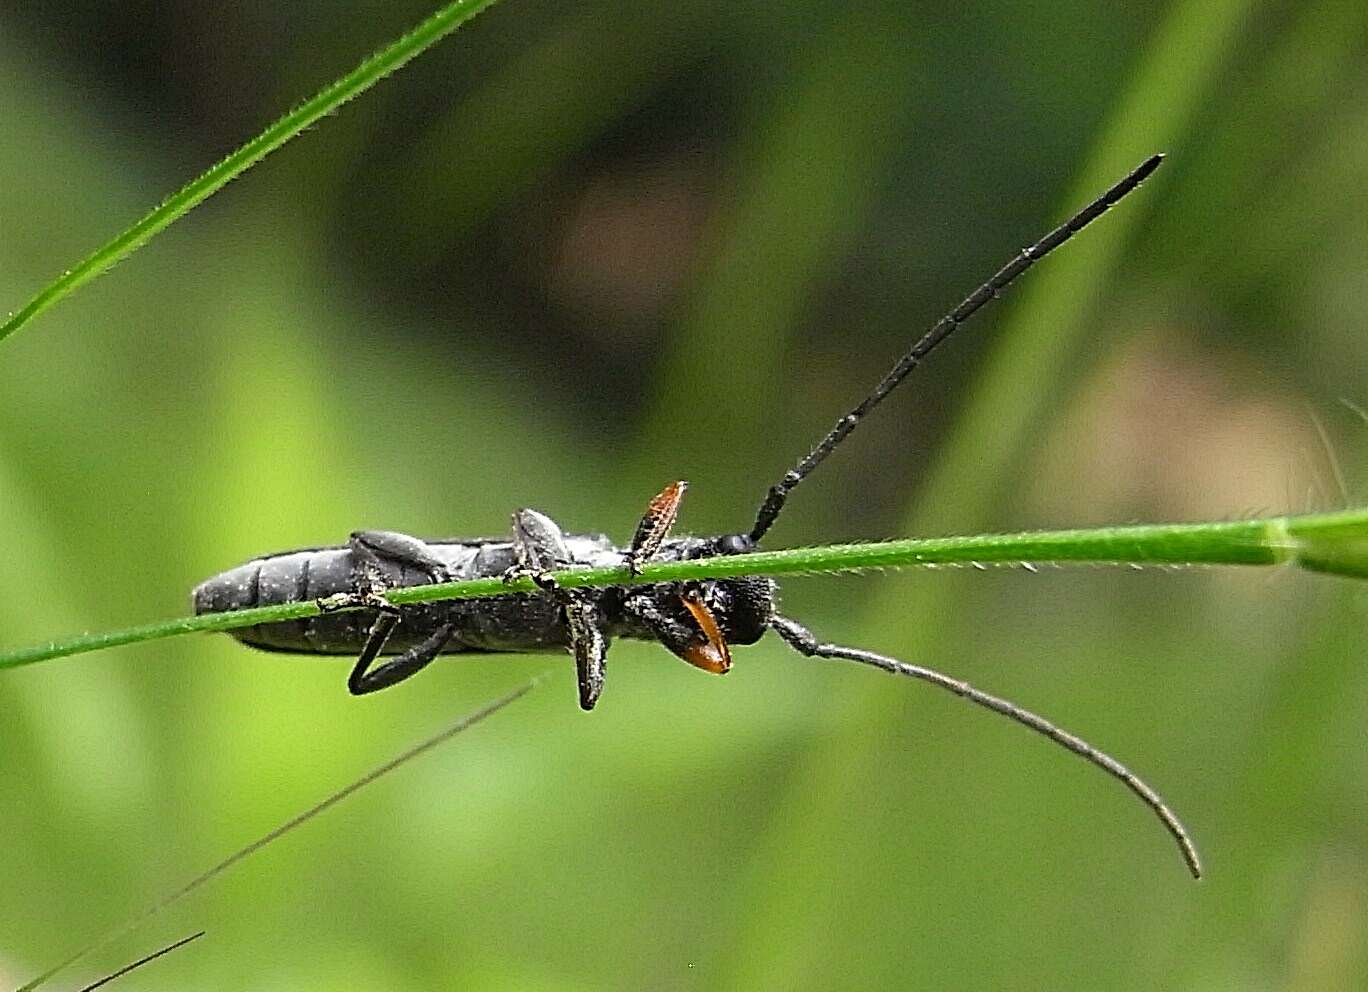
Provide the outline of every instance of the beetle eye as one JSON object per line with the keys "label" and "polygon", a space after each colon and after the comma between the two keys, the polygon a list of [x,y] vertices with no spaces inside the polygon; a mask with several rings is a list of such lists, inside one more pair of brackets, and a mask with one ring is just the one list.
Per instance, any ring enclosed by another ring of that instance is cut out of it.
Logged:
{"label": "beetle eye", "polygon": [[716,540],[717,551],[722,554],[737,554],[746,553],[754,549],[754,544],[747,535],[737,534],[720,537]]}

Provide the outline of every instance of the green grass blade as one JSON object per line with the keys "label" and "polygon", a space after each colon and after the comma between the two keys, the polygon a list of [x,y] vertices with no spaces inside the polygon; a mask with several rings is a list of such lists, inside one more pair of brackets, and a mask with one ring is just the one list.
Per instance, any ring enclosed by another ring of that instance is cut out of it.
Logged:
{"label": "green grass blade", "polygon": [[162,203],[46,286],[0,326],[0,341],[13,334],[31,320],[139,248],[222,187],[317,122],[398,69],[495,2],[491,0],[454,0],[404,35],[288,113]]}
{"label": "green grass blade", "polygon": [[[1228,522],[1150,525],[890,541],[763,552],[648,565],[637,578],[618,566],[557,572],[556,579],[564,589],[761,576],[850,572],[869,568],[1062,564],[1203,565],[1263,566],[1292,563],[1314,571],[1368,579],[1368,507],[1329,513]],[[218,631],[314,616],[321,612],[316,600],[163,621],[111,632],[81,635],[0,654],[0,669],[18,667],[50,659],[195,632]],[[396,605],[454,599],[486,598],[537,591],[529,578],[506,583],[498,577],[394,589],[386,597]]]}

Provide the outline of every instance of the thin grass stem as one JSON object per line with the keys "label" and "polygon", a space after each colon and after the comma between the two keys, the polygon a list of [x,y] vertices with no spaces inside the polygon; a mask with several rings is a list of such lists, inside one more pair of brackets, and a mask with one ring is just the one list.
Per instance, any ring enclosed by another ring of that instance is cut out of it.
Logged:
{"label": "thin grass stem", "polygon": [[[565,589],[761,576],[850,572],[869,569],[1087,564],[1144,566],[1223,565],[1264,566],[1288,564],[1312,571],[1368,579],[1368,507],[1335,512],[1226,522],[1148,525],[888,541],[771,551],[647,565],[636,577],[624,567],[567,570],[554,575]],[[86,634],[0,653],[0,670],[66,656],[196,632],[217,631],[318,615],[320,608],[315,600],[161,621],[109,632]],[[488,598],[537,591],[530,579],[485,578],[391,590],[385,597],[395,605],[454,599]]]}
{"label": "thin grass stem", "polygon": [[0,326],[0,341],[6,338],[80,287],[150,241],[153,237],[257,163],[313,125],[409,62],[491,5],[497,0],[456,0],[441,7],[436,13],[292,110],[166,200],[46,286]]}

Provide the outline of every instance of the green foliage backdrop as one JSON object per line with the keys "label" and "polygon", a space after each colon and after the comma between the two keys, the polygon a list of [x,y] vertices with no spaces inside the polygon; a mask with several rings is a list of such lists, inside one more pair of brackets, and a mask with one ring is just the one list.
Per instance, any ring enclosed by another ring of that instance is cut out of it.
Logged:
{"label": "green foliage backdrop", "polygon": [[[1347,3],[938,4],[503,2],[0,347],[0,647],[175,615],[202,577],[265,550],[337,541],[360,525],[434,535],[500,533],[518,505],[625,539],[645,500],[667,480],[691,480],[683,526],[711,532],[745,525],[766,488],[926,325],[1014,251],[1154,149],[1171,158],[1142,190],[963,333],[795,497],[772,545],[1333,509],[1367,492],[1368,14]],[[1368,683],[1360,637],[1368,606],[1357,583],[1294,571],[1154,570],[961,571],[788,580],[784,605],[823,635],[936,666],[1045,713],[1131,764],[1170,798],[1201,843],[1209,877],[1194,885],[1147,814],[1105,777],[1007,723],[913,683],[797,658],[769,641],[742,651],[726,679],[708,678],[648,645],[617,644],[600,709],[578,713],[568,663],[539,657],[449,661],[375,698],[347,697],[344,662],[252,654],[222,637],[185,637],[0,673],[0,975],[17,983],[419,736],[554,663],[557,674],[529,698],[295,834],[81,968],[91,972],[202,926],[210,936],[125,981],[151,989],[1358,988],[1368,979]],[[0,16],[0,307],[10,308],[276,116],[430,12],[427,4],[324,1],[232,7],[15,1]]]}

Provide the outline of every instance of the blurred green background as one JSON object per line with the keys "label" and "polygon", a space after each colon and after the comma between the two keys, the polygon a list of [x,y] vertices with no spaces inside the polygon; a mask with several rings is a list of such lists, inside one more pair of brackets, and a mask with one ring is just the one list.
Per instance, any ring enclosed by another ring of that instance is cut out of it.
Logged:
{"label": "blurred green background", "polygon": [[[675,477],[692,482],[681,525],[708,533],[747,526],[764,489],[871,385],[916,334],[1019,248],[1155,149],[1171,158],[1142,190],[972,324],[797,493],[770,545],[1021,528],[1217,518],[1340,506],[1368,491],[1368,278],[1368,7],[1352,3],[981,4],[506,2],[216,196],[150,246],[3,345],[0,355],[0,646],[183,614],[194,582],[265,550],[338,541],[362,525],[433,535],[501,533],[518,505],[625,540],[647,498]],[[1011,724],[916,683],[796,657],[769,640],[741,651],[727,679],[708,678],[648,644],[617,644],[603,703],[581,715],[568,660],[513,656],[446,662],[375,698],[345,694],[346,661],[257,655],[222,637],[183,638],[0,672],[0,973],[14,985],[401,747],[551,664],[556,678],[518,705],[298,832],[55,983],[60,988],[201,926],[210,937],[123,982],[120,988],[387,989],[1338,989],[1368,984],[1368,674],[1361,658],[1368,589],[1288,570],[1009,570],[794,579],[784,606],[824,636],[934,665],[1044,713],[1126,761],[1165,793],[1197,837],[1210,875],[1194,885],[1152,817],[1109,778]],[[0,16],[0,308],[10,309],[177,186],[429,11],[430,3],[329,0],[237,5],[8,0]]]}

